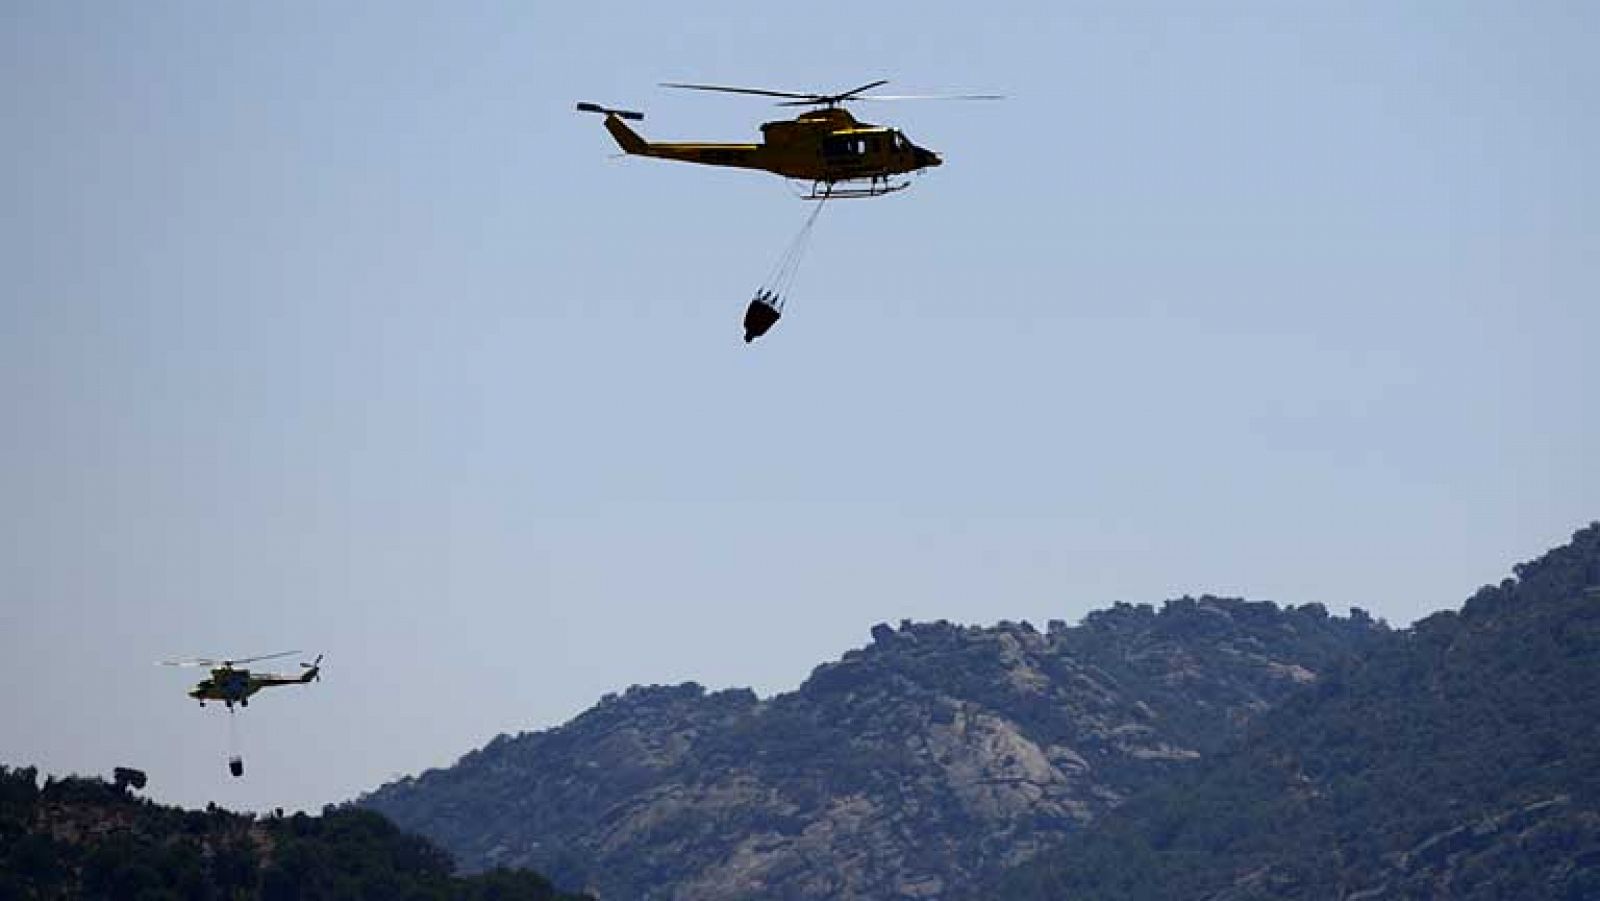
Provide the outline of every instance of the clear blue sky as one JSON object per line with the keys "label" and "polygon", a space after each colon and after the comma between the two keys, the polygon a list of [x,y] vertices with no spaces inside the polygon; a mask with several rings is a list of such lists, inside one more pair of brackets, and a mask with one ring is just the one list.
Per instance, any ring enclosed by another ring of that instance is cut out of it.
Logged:
{"label": "clear blue sky", "polygon": [[[314,807],[455,757],[499,732],[551,727],[627,684],[682,681],[786,691],[887,619],[1075,619],[1099,605],[1205,592],[1368,609],[1398,624],[1449,605],[1599,515],[1600,157],[1600,6],[1590,3],[1230,3],[806,4],[803,17],[748,3],[85,3],[38,0],[0,12],[0,530],[0,761],[62,772],[144,766],[158,797],[189,804]],[[748,140],[776,110],[759,99],[666,92],[669,79],[833,91],[880,77],[896,92],[999,91],[1008,101],[862,106],[947,158],[905,194],[828,207],[783,323],[753,348],[739,341],[741,309],[807,211],[775,176],[624,159],[579,99],[645,110],[644,134],[664,139]],[[261,696],[242,719],[248,778],[227,778],[225,715],[183,697],[191,673],[152,667],[162,657],[282,650],[327,651],[324,683]]]}

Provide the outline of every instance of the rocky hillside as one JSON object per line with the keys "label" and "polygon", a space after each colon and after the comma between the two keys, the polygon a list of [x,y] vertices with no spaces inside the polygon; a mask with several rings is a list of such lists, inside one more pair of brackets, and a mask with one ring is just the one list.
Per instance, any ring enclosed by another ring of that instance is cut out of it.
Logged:
{"label": "rocky hillside", "polygon": [[422,838],[404,834],[374,812],[351,810],[331,811],[322,816],[258,817],[220,810],[192,811],[158,805],[136,796],[130,787],[145,785],[140,771],[118,769],[116,783],[84,778],[48,779],[40,786],[36,769],[0,767],[0,899],[290,899],[337,898],[476,899],[500,901],[581,901],[578,896],[559,894],[536,873],[496,871],[458,879],[449,856]]}
{"label": "rocky hillside", "polygon": [[974,897],[1018,899],[1367,899],[1600,899],[1600,523],[1574,534],[1572,543],[1515,569],[1515,577],[1479,591],[1457,612],[1442,612],[1375,643],[1359,658],[1331,670],[1314,687],[1256,720],[1240,747],[1209,759],[1140,797]]}
{"label": "rocky hillside", "polygon": [[385,786],[358,802],[442,844],[469,869],[532,866],[564,885],[589,887],[605,898],[676,899],[950,897],[1061,842],[1122,803],[1234,742],[1250,722],[1390,633],[1358,610],[1351,618],[1330,617],[1324,609],[1204,597],[1170,601],[1160,609],[1120,604],[1073,627],[1053,621],[1044,633],[1023,622],[978,629],[941,622],[874,626],[871,644],[817,669],[797,691],[762,700],[746,689],[708,693],[697,685],[639,688],[611,696],[561,728],[498,738],[449,767]]}

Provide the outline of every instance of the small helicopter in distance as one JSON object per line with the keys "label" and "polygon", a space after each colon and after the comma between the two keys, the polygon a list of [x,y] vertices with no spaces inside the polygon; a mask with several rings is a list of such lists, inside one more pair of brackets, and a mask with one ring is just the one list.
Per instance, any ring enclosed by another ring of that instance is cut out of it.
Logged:
{"label": "small helicopter in distance", "polygon": [[648,142],[622,120],[642,121],[643,113],[609,108],[586,102],[578,103],[576,110],[603,114],[605,127],[625,153],[709,165],[756,169],[811,183],[808,200],[880,196],[907,188],[910,183],[892,178],[943,164],[939,155],[912,142],[899,130],[859,121],[841,106],[846,102],[926,99],[1001,100],[1001,95],[871,95],[862,93],[888,83],[883,79],[837,94],[804,93],[702,84],[663,83],[662,87],[783,98],[778,105],[819,107],[801,113],[794,119],[762,123],[762,143]]}
{"label": "small helicopter in distance", "polygon": [[323,655],[318,655],[312,663],[300,663],[303,670],[298,676],[267,673],[254,673],[237,665],[290,656],[300,652],[288,651],[234,660],[222,660],[207,658],[160,661],[160,665],[173,666],[203,666],[212,668],[209,678],[201,680],[187,693],[204,707],[207,700],[222,701],[230,710],[236,702],[241,706],[248,706],[249,698],[263,688],[284,685],[309,683],[320,680],[320,664]]}

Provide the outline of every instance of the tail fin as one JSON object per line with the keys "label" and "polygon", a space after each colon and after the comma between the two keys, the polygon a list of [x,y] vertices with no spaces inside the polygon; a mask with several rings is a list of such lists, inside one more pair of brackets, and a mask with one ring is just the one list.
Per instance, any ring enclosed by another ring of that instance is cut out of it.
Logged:
{"label": "tail fin", "polygon": [[586,102],[579,102],[575,108],[579,111],[605,114],[605,127],[626,154],[648,154],[648,142],[625,124],[622,120],[642,121],[644,117],[642,113],[632,111],[613,109]]}
{"label": "tail fin", "polygon": [[311,664],[302,664],[305,669],[301,675],[299,681],[306,683],[312,682],[320,679],[320,663],[323,658],[323,654],[319,654]]}

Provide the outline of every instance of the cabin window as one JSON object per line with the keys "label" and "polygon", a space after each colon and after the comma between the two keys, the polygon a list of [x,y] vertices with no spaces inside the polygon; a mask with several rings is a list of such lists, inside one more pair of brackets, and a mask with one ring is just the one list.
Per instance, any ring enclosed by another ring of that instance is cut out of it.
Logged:
{"label": "cabin window", "polygon": [[867,143],[864,139],[849,137],[831,137],[824,140],[822,144],[822,150],[825,157],[840,158],[859,157],[865,155],[867,148]]}

